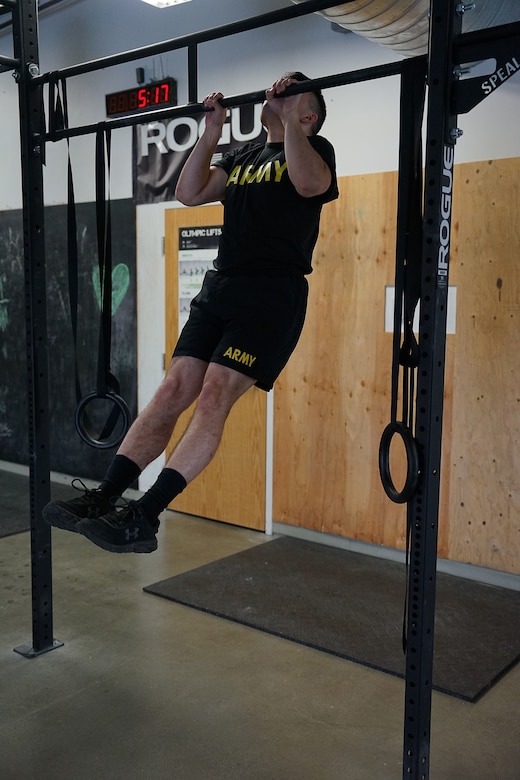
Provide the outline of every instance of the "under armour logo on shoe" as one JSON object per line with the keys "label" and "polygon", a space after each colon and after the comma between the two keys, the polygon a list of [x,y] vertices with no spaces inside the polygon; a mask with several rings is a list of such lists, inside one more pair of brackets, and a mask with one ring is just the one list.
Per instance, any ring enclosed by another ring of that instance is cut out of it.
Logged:
{"label": "under armour logo on shoe", "polygon": [[139,534],[139,528],[137,527],[132,528],[134,529],[126,528],[125,531],[125,537],[126,541],[135,540],[138,538]]}

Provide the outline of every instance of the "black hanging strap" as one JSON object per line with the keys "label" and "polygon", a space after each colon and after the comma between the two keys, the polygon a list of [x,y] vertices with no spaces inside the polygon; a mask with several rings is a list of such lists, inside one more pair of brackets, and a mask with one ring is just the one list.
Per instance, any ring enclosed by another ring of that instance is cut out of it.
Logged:
{"label": "black hanging strap", "polygon": [[[383,486],[390,499],[397,503],[406,503],[415,495],[420,471],[418,446],[414,437],[414,406],[415,376],[419,361],[419,348],[413,327],[415,312],[421,296],[421,261],[423,198],[422,155],[422,122],[425,102],[426,70],[423,62],[411,60],[403,65],[401,87],[399,174],[394,319],[392,377],[391,421],[384,431],[381,440],[379,454],[379,466]],[[395,488],[390,472],[390,446],[394,435],[399,435],[403,441],[407,458],[407,475],[403,488],[399,491]],[[407,516],[405,562],[407,578],[409,574],[411,531],[411,515],[408,510]],[[402,635],[402,651],[406,652],[407,638],[406,633],[408,601],[405,596]],[[402,372],[402,394],[401,419],[398,419],[399,376]]]}
{"label": "black hanging strap", "polygon": [[[112,312],[112,264],[110,198],[107,194],[110,177],[110,130],[106,134],[99,128],[96,137],[96,211],[99,281],[101,293],[101,307],[98,348],[98,365],[95,391],[83,396],[79,376],[78,353],[78,282],[79,274],[76,206],[69,140],[67,138],[68,154],[67,187],[68,191],[67,226],[69,277],[69,295],[74,352],[75,374],[75,386],[77,405],[75,416],[76,429],[81,439],[91,446],[102,449],[114,448],[122,441],[131,424],[131,417],[127,404],[120,395],[119,383],[112,373],[110,364]],[[49,103],[51,107],[49,124],[51,130],[68,128],[68,111],[65,79],[59,82],[51,80],[49,84]],[[98,435],[98,415],[89,414],[87,408],[99,400],[110,403],[110,411]]]}
{"label": "black hanging strap", "polygon": [[112,261],[110,187],[110,172],[111,134],[109,129],[105,132],[99,128],[96,135],[96,211],[99,281],[101,294],[101,312],[100,317],[97,386],[98,396],[102,398],[110,391],[119,392],[119,384],[111,372],[110,359],[111,354],[112,308]]}
{"label": "black hanging strap", "polygon": [[[415,373],[419,360],[419,349],[413,328],[414,315],[420,296],[421,274],[422,196],[422,149],[421,134],[425,95],[426,72],[423,60],[411,60],[403,65],[401,85],[398,202],[395,288],[391,408],[391,420],[382,435],[379,452],[379,466],[382,483],[389,498],[396,503],[405,503],[415,494],[419,473],[419,457],[413,432],[414,426],[414,413],[413,402],[415,383]],[[400,491],[395,487],[390,471],[390,447],[394,435],[401,436],[407,456],[407,473],[405,483]],[[402,373],[402,402],[400,420],[398,416],[399,379]]]}
{"label": "black hanging strap", "polygon": [[[70,150],[70,142],[67,137],[67,189],[68,193],[67,210],[68,279],[70,313],[74,352],[75,384],[76,398],[79,403],[81,397],[81,391],[79,378],[77,341],[78,321],[78,259],[77,226],[74,186]],[[66,81],[62,80],[58,81],[53,80],[49,81],[49,132],[68,128],[68,110]]]}

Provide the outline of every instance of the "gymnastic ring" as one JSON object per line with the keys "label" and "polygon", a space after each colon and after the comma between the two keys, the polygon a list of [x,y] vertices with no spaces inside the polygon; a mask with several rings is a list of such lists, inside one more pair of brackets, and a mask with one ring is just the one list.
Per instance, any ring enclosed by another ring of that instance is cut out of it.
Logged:
{"label": "gymnastic ring", "polygon": [[[406,503],[412,498],[416,490],[419,476],[419,457],[417,444],[409,428],[401,422],[394,421],[388,424],[382,435],[379,450],[379,470],[383,487],[388,497],[395,503]],[[393,482],[390,472],[390,447],[393,437],[396,433],[400,436],[404,444],[407,458],[407,473],[405,483],[401,491],[397,490]]]}
{"label": "gymnastic ring", "polygon": [[[109,449],[119,445],[128,431],[131,424],[131,416],[128,406],[122,397],[111,391],[104,393],[94,391],[85,396],[78,404],[75,415],[75,426],[80,438],[90,446],[100,449]],[[86,408],[93,400],[107,400],[113,404],[113,408],[107,418],[100,435],[96,438],[90,428],[91,424],[88,418]],[[122,430],[113,438],[111,438],[118,420],[122,418]]]}

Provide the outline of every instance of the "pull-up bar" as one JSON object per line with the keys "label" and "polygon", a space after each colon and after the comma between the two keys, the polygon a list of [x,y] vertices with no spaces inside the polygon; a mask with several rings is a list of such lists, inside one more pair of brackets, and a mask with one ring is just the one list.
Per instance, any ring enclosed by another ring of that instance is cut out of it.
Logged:
{"label": "pull-up bar", "polygon": [[[202,103],[192,103],[181,106],[171,107],[119,117],[84,126],[51,131],[38,137],[42,141],[57,141],[67,138],[95,133],[99,129],[116,129],[170,118],[176,115],[189,116],[197,115],[207,110]],[[324,89],[372,80],[401,74],[405,60],[396,62],[299,82],[291,85],[285,90],[284,95],[288,96],[316,90]],[[265,90],[239,94],[222,98],[220,102],[226,108],[261,102],[265,99]]]}

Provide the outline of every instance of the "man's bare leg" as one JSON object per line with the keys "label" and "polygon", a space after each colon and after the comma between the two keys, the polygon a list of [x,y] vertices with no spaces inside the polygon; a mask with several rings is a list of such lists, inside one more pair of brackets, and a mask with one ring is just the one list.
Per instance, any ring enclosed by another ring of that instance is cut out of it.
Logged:
{"label": "man's bare leg", "polygon": [[[204,372],[202,384],[193,416],[183,436],[154,484],[140,499],[100,516],[81,520],[77,523],[76,530],[99,547],[112,552],[126,552],[149,553],[157,548],[157,532],[159,525],[159,515],[190,481],[202,471],[213,458],[218,448],[228,414],[235,402],[256,382],[232,369],[211,363]],[[178,416],[181,404],[173,403],[179,392],[176,381],[172,379],[172,388],[164,387],[169,384],[165,381],[149,406],[138,419],[129,433],[119,453],[126,460],[140,458],[142,464],[162,445],[164,449]],[[196,386],[194,381],[184,395],[184,401],[188,399]],[[148,424],[153,434],[154,446],[147,443]],[[169,409],[168,400],[174,404],[174,410]],[[167,424],[162,422],[162,415],[166,416]],[[172,376],[177,372],[172,370]]]}
{"label": "man's bare leg", "polygon": [[[51,502],[43,509],[43,518],[51,525],[68,531],[77,531],[79,522],[83,519],[103,516],[112,510],[112,498],[121,495],[138,477],[142,470],[164,450],[180,415],[197,397],[201,390],[208,364],[195,358],[179,357],[172,360],[167,374],[150,403],[134,422],[109,466],[99,488],[95,490],[88,490],[79,480],[73,485],[82,491],[81,495],[68,501]],[[185,485],[184,478],[179,474],[179,493]]]}
{"label": "man's bare leg", "polygon": [[173,358],[166,376],[148,405],[135,420],[117,451],[117,455],[124,455],[138,465],[141,471],[165,450],[179,417],[193,402],[201,391],[208,366],[206,362],[190,357]]}
{"label": "man's bare leg", "polygon": [[204,470],[213,458],[218,448],[229,412],[237,400],[254,384],[255,380],[236,371],[212,362],[206,371],[203,384],[193,416],[184,434],[166,464],[166,468],[175,470],[182,474],[188,483]]}

